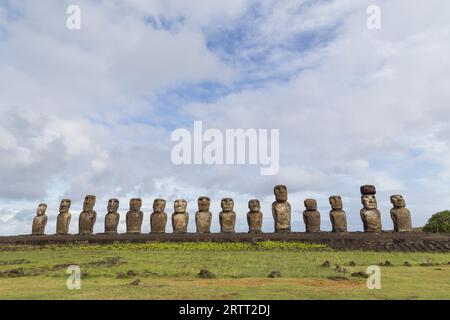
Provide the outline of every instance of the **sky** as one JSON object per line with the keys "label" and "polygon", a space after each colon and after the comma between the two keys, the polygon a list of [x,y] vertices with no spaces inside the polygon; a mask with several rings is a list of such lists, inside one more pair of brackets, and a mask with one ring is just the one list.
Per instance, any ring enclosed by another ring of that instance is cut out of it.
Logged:
{"label": "sky", "polygon": [[[264,216],[263,231],[273,231],[271,208],[274,184],[287,184],[292,211],[292,230],[303,231],[304,198],[317,198],[323,230],[330,231],[328,196],[338,194],[342,196],[350,230],[361,231],[359,187],[364,184],[375,184],[384,229],[392,229],[389,195],[402,193],[411,212],[414,226],[422,226],[433,213],[450,208],[450,20],[450,2],[445,0],[414,1],[336,0],[272,0],[263,1],[241,0],[190,1],[162,0],[97,1],[80,0],[62,1],[0,0],[0,235],[29,234],[38,203],[47,202],[49,220],[46,233],[54,234],[60,199],[72,198],[70,232],[76,233],[84,195],[97,195],[96,209],[98,216],[94,231],[102,232],[108,198],[119,197],[121,220],[118,232],[125,232],[124,222],[130,198],[142,197],[144,215],[143,232],[149,232],[153,198],[167,199],[166,213],[173,213],[173,200],[180,198],[188,200],[189,231],[195,231],[196,198],[205,194],[212,199],[213,231],[219,231],[220,198],[234,197],[238,232],[247,232],[246,218],[248,199],[259,198]],[[280,129],[280,169],[277,175],[261,176],[256,165],[175,165],[171,160],[171,133],[178,128],[191,129],[198,119],[208,128]],[[68,5],[78,5],[81,10],[81,30],[69,30],[66,26]],[[367,29],[367,10],[371,4],[381,8],[381,29]]]}

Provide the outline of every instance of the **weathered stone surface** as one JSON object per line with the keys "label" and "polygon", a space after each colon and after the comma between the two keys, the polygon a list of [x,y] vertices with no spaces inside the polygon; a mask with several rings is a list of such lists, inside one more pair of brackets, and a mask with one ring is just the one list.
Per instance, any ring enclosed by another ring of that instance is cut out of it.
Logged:
{"label": "weathered stone surface", "polygon": [[150,220],[151,232],[154,233],[165,233],[166,229],[167,219],[167,213],[165,213],[166,201],[167,200],[161,199],[155,199],[153,203],[153,212],[151,215]]}
{"label": "weathered stone surface", "polygon": [[216,278],[216,275],[208,270],[206,269],[201,269],[197,276],[199,278],[209,279],[210,278]]}
{"label": "weathered stone surface", "polygon": [[91,234],[93,233],[93,229],[96,219],[96,215],[97,217],[96,211],[93,210],[95,205],[96,200],[96,196],[92,195],[87,195],[84,200],[83,207],[83,211],[80,213],[79,218],[79,234],[82,235],[86,235]]}
{"label": "weathered stone surface", "polygon": [[336,195],[338,196],[330,196],[329,199],[330,204],[332,209],[331,208],[330,215],[330,219],[332,226],[332,232],[347,232],[347,226],[346,213],[343,209],[343,204],[341,196]]}
{"label": "weathered stone surface", "polygon": [[[377,207],[377,202],[374,194],[364,194],[361,197],[361,201],[363,205],[363,209],[361,209],[360,213],[363,224],[364,230],[366,232],[381,232],[382,227],[381,224],[381,214]],[[374,193],[374,188],[370,190]],[[361,189],[363,192],[364,185]],[[367,193],[367,190],[364,191]]]}
{"label": "weathered stone surface", "polygon": [[305,199],[304,204],[306,209],[303,213],[303,218],[305,225],[306,232],[319,232],[320,230],[320,222],[321,224],[320,214],[318,210],[317,209],[317,203],[315,199]]}
{"label": "weathered stone surface", "polygon": [[186,211],[187,205],[187,201],[183,199],[177,199],[174,203],[174,212],[172,215],[172,222],[173,232],[176,233],[186,233],[188,225],[189,217],[188,213]]}
{"label": "weathered stone surface", "polygon": [[394,227],[395,232],[412,232],[412,224],[410,211],[406,207],[405,201],[402,195],[392,195],[390,198],[392,205],[393,203],[393,207],[390,211],[390,214],[393,221]]}
{"label": "weathered stone surface", "polygon": [[[297,232],[285,233],[274,233],[270,232],[257,235],[245,233],[221,233],[199,234],[195,233],[181,234],[172,233],[158,234],[151,233],[143,234],[120,234],[114,235],[96,234],[83,236],[82,243],[97,244],[163,242],[176,242],[180,243],[205,241],[220,242],[245,242],[253,244],[260,241],[279,241],[315,243],[328,246],[336,250],[390,251],[405,252],[450,252],[450,234],[443,234],[412,232],[405,233],[391,232],[379,233],[381,234],[358,232],[351,232],[342,234],[329,232],[311,233]],[[68,235],[61,236],[45,235],[36,236],[30,235],[20,236],[0,236],[0,244],[11,245],[27,245],[31,246],[76,244],[80,242],[80,236]],[[15,248],[7,247],[2,250],[12,250]]]}
{"label": "weathered stone surface", "polygon": [[274,226],[275,232],[291,232],[291,206],[287,200],[288,196],[287,191],[287,187],[284,185],[276,185],[274,188],[274,193],[276,201],[272,203],[272,213],[274,220]]}
{"label": "weathered stone surface", "polygon": [[325,268],[330,268],[331,266],[331,265],[330,261],[327,260],[323,262],[321,266]]}
{"label": "weathered stone surface", "polygon": [[277,278],[281,277],[281,272],[279,271],[271,271],[268,276],[270,278]]}
{"label": "weathered stone surface", "polygon": [[253,199],[248,202],[248,206],[250,210],[247,214],[247,220],[249,228],[249,233],[262,233],[261,227],[262,229],[263,214],[260,210],[260,204],[259,200],[255,199]]}
{"label": "weathered stone surface", "polygon": [[142,205],[142,200],[139,198],[134,198],[130,200],[130,209],[126,214],[126,225],[127,233],[133,234],[134,233],[141,233],[141,229],[143,220],[143,213],[140,209]]}
{"label": "weathered stone surface", "polygon": [[219,218],[221,231],[223,233],[234,233],[235,231],[235,227],[236,213],[233,211],[234,207],[234,202],[232,198],[223,198],[221,201],[221,206],[222,210],[219,214]]}
{"label": "weathered stone surface", "polygon": [[376,187],[373,185],[364,185],[360,187],[361,194],[364,195],[375,195],[376,193]]}
{"label": "weathered stone surface", "polygon": [[35,235],[42,235],[45,233],[45,229],[47,222],[47,218],[46,214],[47,204],[41,202],[38,206],[37,210],[37,214],[35,218],[33,219],[32,230],[32,234]]}
{"label": "weathered stone surface", "polygon": [[198,210],[195,215],[195,217],[197,233],[210,233],[210,231],[212,220],[212,213],[208,210],[210,210],[210,198],[208,197],[203,196],[198,198]]}
{"label": "weathered stone surface", "polygon": [[68,234],[71,217],[71,213],[69,211],[71,204],[71,200],[69,199],[62,199],[60,205],[59,212],[60,212],[57,217],[57,221],[56,234],[59,235],[64,235]]}
{"label": "weathered stone surface", "polygon": [[119,204],[119,200],[115,198],[112,198],[108,200],[107,213],[105,216],[105,233],[108,234],[117,234],[117,229],[120,219],[120,215],[118,212]]}

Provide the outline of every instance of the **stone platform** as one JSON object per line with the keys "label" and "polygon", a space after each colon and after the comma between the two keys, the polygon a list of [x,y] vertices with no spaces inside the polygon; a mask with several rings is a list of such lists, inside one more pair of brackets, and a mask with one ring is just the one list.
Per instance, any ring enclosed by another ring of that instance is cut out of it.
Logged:
{"label": "stone platform", "polygon": [[38,246],[47,245],[86,244],[109,244],[117,242],[122,243],[167,242],[198,242],[202,241],[221,242],[238,242],[279,241],[293,241],[324,244],[336,250],[394,251],[417,252],[450,252],[450,234],[404,233],[384,232],[380,234],[359,232],[341,233],[322,232],[314,233],[293,232],[284,234],[276,233],[251,234],[243,233],[225,234],[221,233],[199,234],[194,233],[178,234],[171,233],[161,234],[126,234],[108,235],[104,234],[84,235],[49,235],[37,236],[25,235],[0,237],[0,245],[34,245]]}

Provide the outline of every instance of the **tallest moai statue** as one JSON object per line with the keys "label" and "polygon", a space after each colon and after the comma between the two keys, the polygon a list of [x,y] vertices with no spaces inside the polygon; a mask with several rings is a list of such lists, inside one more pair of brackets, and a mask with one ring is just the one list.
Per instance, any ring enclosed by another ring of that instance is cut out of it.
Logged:
{"label": "tallest moai statue", "polygon": [[274,188],[274,194],[276,198],[276,201],[272,203],[272,212],[274,220],[274,224],[275,232],[291,232],[291,207],[287,199],[288,198],[287,191],[287,187],[284,185],[276,185]]}
{"label": "tallest moai statue", "polygon": [[363,206],[360,213],[363,224],[364,230],[366,232],[381,232],[382,227],[381,224],[381,216],[380,212],[377,208],[377,201],[375,196],[376,192],[375,186],[371,185],[365,185],[360,188],[362,194],[361,199]]}

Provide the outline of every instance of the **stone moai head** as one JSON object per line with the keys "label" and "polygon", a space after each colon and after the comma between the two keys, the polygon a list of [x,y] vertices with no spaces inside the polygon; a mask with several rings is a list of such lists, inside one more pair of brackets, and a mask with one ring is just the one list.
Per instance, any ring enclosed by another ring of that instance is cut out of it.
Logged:
{"label": "stone moai head", "polygon": [[253,199],[248,202],[248,206],[251,212],[259,212],[260,210],[260,201],[257,199]]}
{"label": "stone moai head", "polygon": [[69,211],[71,204],[71,200],[69,199],[63,199],[62,201],[61,199],[59,210],[60,213],[67,213]]}
{"label": "stone moai head", "polygon": [[83,205],[83,211],[92,211],[94,208],[96,200],[96,196],[92,195],[87,195],[84,200]]}
{"label": "stone moai head", "polygon": [[390,198],[391,203],[392,203],[395,208],[404,208],[406,205],[405,201],[402,195],[392,195]]}
{"label": "stone moai head", "polygon": [[153,211],[156,213],[163,213],[165,209],[166,205],[166,200],[164,199],[158,198],[160,199],[155,199],[153,203]]}
{"label": "stone moai head", "polygon": [[115,198],[112,198],[108,200],[108,202],[107,209],[108,213],[116,213],[118,211],[119,205],[119,200]]}
{"label": "stone moai head", "polygon": [[287,193],[287,187],[284,185],[276,185],[274,188],[274,194],[276,198],[277,201],[287,201],[288,196]]}
{"label": "stone moai head", "polygon": [[223,212],[232,212],[234,207],[234,202],[232,198],[223,198],[221,201],[221,207]]}
{"label": "stone moai head", "polygon": [[306,199],[305,201],[304,199],[304,204],[306,209],[309,210],[317,210],[317,203],[315,199]]}
{"label": "stone moai head", "polygon": [[198,207],[199,211],[209,211],[210,207],[210,198],[205,196],[203,196],[198,198]]}
{"label": "stone moai head", "polygon": [[130,210],[133,211],[139,211],[142,205],[142,201],[141,198],[134,198],[130,199]]}
{"label": "stone moai head", "polygon": [[361,201],[363,205],[364,209],[368,210],[377,209],[377,201],[375,195],[362,195],[361,197]]}
{"label": "stone moai head", "polygon": [[362,193],[361,199],[364,209],[368,210],[377,209],[377,201],[375,196],[376,192],[376,190],[375,186],[371,185],[364,185],[360,187],[361,195]]}
{"label": "stone moai head", "polygon": [[183,199],[176,199],[174,203],[174,209],[175,213],[185,213],[186,211],[187,205],[187,201]]}
{"label": "stone moai head", "polygon": [[338,196],[330,196],[329,198],[329,202],[333,210],[342,210],[343,208],[343,204],[341,196],[337,195]]}
{"label": "stone moai head", "polygon": [[37,216],[40,216],[45,215],[47,207],[47,204],[43,203],[40,203],[37,208]]}

